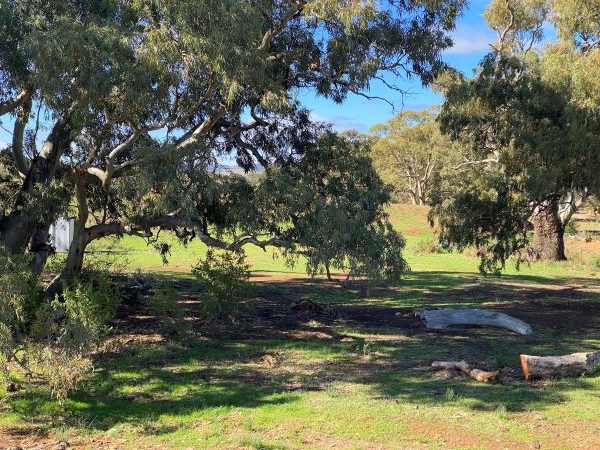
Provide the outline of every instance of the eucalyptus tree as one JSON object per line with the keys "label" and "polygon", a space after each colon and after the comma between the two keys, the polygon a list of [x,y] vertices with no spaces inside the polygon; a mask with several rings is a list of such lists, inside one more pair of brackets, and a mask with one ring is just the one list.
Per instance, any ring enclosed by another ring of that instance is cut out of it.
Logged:
{"label": "eucalyptus tree", "polygon": [[396,191],[415,205],[427,205],[431,203],[432,189],[444,166],[451,164],[457,154],[449,138],[442,134],[436,121],[437,113],[433,109],[423,111],[406,111],[399,114],[384,124],[378,124],[372,128],[373,139],[372,156],[376,167],[384,179],[393,185]]}
{"label": "eucalyptus tree", "polygon": [[[574,212],[597,187],[600,150],[600,109],[598,99],[600,71],[597,27],[593,26],[599,3],[595,0],[588,1],[585,8],[574,10],[569,1],[519,0],[493,0],[486,12],[487,22],[498,32],[498,40],[471,79],[454,74],[439,80],[447,99],[439,116],[443,131],[466,145],[466,160],[444,181],[432,215],[438,218],[441,228],[441,240],[445,245],[463,248],[470,245],[479,247],[483,256],[481,270],[496,271],[503,267],[507,258],[514,255],[555,260],[565,259],[563,235],[565,225]],[[553,22],[558,32],[558,41],[542,43],[544,25],[548,20]],[[529,230],[534,229],[534,244],[530,246]]]}
{"label": "eucalyptus tree", "polygon": [[[175,229],[182,238],[195,237],[210,245],[234,250],[249,242],[258,245],[286,245],[276,233],[279,224],[268,222],[251,200],[255,187],[219,173],[216,166],[225,158],[234,159],[245,171],[299,164],[305,152],[317,143],[322,132],[295,98],[303,89],[340,103],[351,93],[367,97],[370,84],[377,79],[393,88],[389,77],[415,76],[428,84],[444,66],[439,53],[452,44],[448,36],[465,0],[414,0],[410,1],[340,0],[93,0],[0,0],[0,118],[12,117],[13,137],[10,147],[12,172],[20,182],[9,211],[0,218],[0,241],[11,253],[35,252],[40,269],[48,252],[48,228],[54,217],[76,205],[76,229],[62,278],[72,278],[79,271],[87,244],[108,235],[136,234],[149,237],[157,227]],[[277,201],[291,200],[283,194]]]}
{"label": "eucalyptus tree", "polygon": [[256,203],[269,212],[260,216],[269,217],[268,223],[286,224],[279,230],[272,230],[284,242],[292,242],[300,246],[308,264],[308,272],[312,274],[325,273],[331,278],[330,267],[347,271],[349,277],[361,276],[373,280],[381,279],[396,280],[409,268],[400,251],[405,247],[404,239],[390,225],[384,207],[391,199],[391,186],[385,184],[374,169],[369,154],[369,141],[347,135],[340,136],[327,131],[319,139],[316,146],[309,149],[297,164],[285,164],[267,173],[256,193]]}

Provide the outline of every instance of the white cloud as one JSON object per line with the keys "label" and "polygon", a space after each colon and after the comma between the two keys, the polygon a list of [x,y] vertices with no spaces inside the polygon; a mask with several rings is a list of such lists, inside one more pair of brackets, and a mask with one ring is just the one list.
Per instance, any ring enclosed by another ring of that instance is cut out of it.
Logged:
{"label": "white cloud", "polygon": [[496,37],[492,31],[486,28],[482,29],[467,25],[459,25],[453,34],[452,39],[455,45],[445,51],[446,54],[457,55],[467,55],[487,52],[490,48],[490,44],[493,43]]}
{"label": "white cloud", "polygon": [[356,130],[362,132],[368,131],[369,126],[358,118],[344,115],[336,115],[332,117],[324,117],[316,113],[310,112],[311,120],[324,123],[331,124],[335,131]]}
{"label": "white cloud", "polygon": [[7,142],[0,140],[0,150],[5,148],[9,146],[10,144]]}

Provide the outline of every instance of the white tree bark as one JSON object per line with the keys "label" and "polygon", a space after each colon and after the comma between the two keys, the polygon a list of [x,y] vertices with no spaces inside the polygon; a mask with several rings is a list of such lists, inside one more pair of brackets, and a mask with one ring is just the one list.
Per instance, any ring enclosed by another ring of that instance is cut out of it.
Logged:
{"label": "white tree bark", "polygon": [[572,190],[570,191],[561,198],[559,202],[558,215],[561,223],[564,227],[572,217],[575,212],[589,199],[590,195],[589,189],[585,188],[581,194],[578,199],[576,193]]}
{"label": "white tree bark", "polygon": [[532,329],[530,325],[523,321],[503,313],[496,312],[477,309],[440,309],[436,310],[425,310],[420,313],[421,317],[425,320],[425,326],[430,329],[440,330],[444,330],[453,325],[466,325],[489,326],[505,328],[522,335],[527,335],[532,334]]}

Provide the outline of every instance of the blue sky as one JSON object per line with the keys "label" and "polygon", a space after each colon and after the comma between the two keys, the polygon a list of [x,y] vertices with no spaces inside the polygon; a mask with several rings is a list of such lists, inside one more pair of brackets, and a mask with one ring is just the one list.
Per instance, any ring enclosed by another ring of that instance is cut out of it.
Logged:
{"label": "blue sky", "polygon": [[[370,100],[352,94],[344,103],[338,105],[331,101],[316,97],[308,91],[299,96],[303,104],[311,110],[315,119],[333,124],[336,130],[355,129],[365,132],[376,123],[385,122],[402,110],[415,109],[419,110],[442,102],[441,97],[427,88],[422,87],[418,80],[396,80],[395,83],[408,93],[402,97],[398,92],[391,91],[379,82],[373,84],[369,93],[373,95],[385,98],[394,104],[394,108],[382,100]],[[489,45],[497,39],[495,33],[488,28],[483,17],[483,13],[490,0],[471,0],[457,23],[457,27],[453,35],[454,47],[444,53],[444,60],[449,64],[467,75],[471,75],[474,69],[489,50]]]}
{"label": "blue sky", "polygon": [[[332,124],[336,130],[353,129],[366,132],[374,124],[387,121],[400,111],[410,109],[423,109],[431,105],[442,103],[441,97],[430,90],[422,87],[418,80],[396,80],[395,83],[408,93],[402,98],[399,93],[388,89],[379,82],[373,83],[369,94],[385,98],[394,104],[394,108],[382,100],[368,100],[363,97],[352,95],[343,103],[338,105],[331,101],[317,97],[309,92],[302,93],[299,98],[305,106],[312,111],[314,119]],[[444,61],[469,76],[489,49],[489,44],[495,40],[495,33],[485,25],[483,13],[490,0],[471,0],[457,23],[457,27],[453,35],[454,47],[444,53]],[[5,116],[0,128],[0,146],[11,141],[11,135],[1,127],[12,129],[12,119]]]}

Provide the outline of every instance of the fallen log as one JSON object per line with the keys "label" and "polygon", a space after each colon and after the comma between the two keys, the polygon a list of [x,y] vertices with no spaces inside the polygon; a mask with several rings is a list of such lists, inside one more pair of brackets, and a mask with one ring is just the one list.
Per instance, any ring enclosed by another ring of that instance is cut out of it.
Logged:
{"label": "fallen log", "polygon": [[465,360],[461,361],[434,361],[431,367],[435,370],[458,370],[470,376],[476,380],[482,382],[489,382],[498,378],[500,371],[486,371],[474,368],[471,367]]}
{"label": "fallen log", "polygon": [[444,330],[453,325],[466,325],[491,326],[505,328],[522,335],[528,335],[532,333],[532,329],[530,325],[523,321],[503,313],[478,309],[456,309],[448,308],[446,309],[424,310],[419,314],[425,321],[425,326],[430,329],[440,330]]}
{"label": "fallen log", "polygon": [[521,354],[520,357],[521,366],[524,377],[528,380],[534,378],[560,378],[572,376],[578,376],[594,372],[600,365],[600,352],[584,352],[561,356],[536,356]]}

